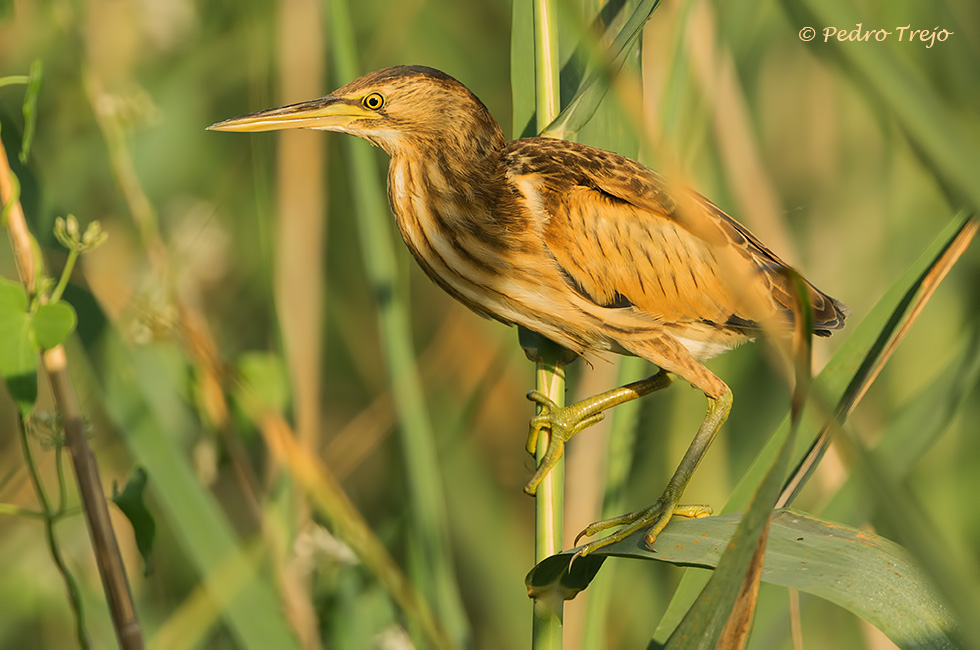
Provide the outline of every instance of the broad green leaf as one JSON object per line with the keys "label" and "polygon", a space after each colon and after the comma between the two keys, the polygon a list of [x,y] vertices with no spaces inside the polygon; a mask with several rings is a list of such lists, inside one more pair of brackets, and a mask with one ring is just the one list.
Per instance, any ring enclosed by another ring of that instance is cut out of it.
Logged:
{"label": "broad green leaf", "polygon": [[31,315],[26,312],[27,304],[27,295],[22,285],[0,277],[0,376],[4,380],[11,395],[20,408],[22,415],[26,416],[33,406],[37,396],[37,382],[36,371],[38,360],[37,350],[31,338]]}
{"label": "broad green leaf", "polygon": [[[571,600],[581,591],[588,587],[605,561],[606,557],[612,555],[611,550],[634,539],[629,538],[616,544],[599,550],[588,556],[572,559],[575,549],[556,554],[535,565],[526,576],[525,585],[530,598],[541,598],[551,593],[564,600]],[[638,544],[645,545],[640,535]],[[670,523],[664,532],[671,529]]]}
{"label": "broad green leaf", "polygon": [[26,312],[28,302],[26,292],[20,283],[0,277],[0,314],[17,312],[22,313]]}
{"label": "broad green leaf", "polygon": [[153,571],[150,558],[155,537],[156,527],[155,520],[146,505],[144,499],[148,476],[144,468],[138,467],[127,482],[123,490],[119,493],[117,485],[114,481],[112,501],[129,520],[132,526],[138,550],[144,560],[144,575],[150,575]]}
{"label": "broad green leaf", "polygon": [[[762,579],[767,583],[793,588],[822,597],[850,611],[876,626],[900,647],[930,649],[956,648],[954,624],[949,609],[938,597],[926,576],[902,547],[880,536],[841,524],[824,521],[790,508],[774,511],[764,561]],[[663,531],[651,550],[645,545],[642,534],[635,535],[583,559],[596,562],[607,556],[663,561],[678,565],[711,568],[716,567],[741,519],[741,515],[733,514],[694,520],[676,519]],[[584,589],[594,575],[593,566],[578,568],[579,558],[574,561],[571,575],[567,570],[573,551],[569,550],[541,562],[528,576],[529,588],[546,588],[549,581],[562,578],[566,581],[562,588],[567,590]]]}
{"label": "broad green leaf", "polygon": [[41,305],[33,316],[31,324],[31,329],[37,346],[41,349],[49,349],[61,344],[66,340],[75,329],[77,322],[77,317],[74,309],[68,303],[62,302]]}

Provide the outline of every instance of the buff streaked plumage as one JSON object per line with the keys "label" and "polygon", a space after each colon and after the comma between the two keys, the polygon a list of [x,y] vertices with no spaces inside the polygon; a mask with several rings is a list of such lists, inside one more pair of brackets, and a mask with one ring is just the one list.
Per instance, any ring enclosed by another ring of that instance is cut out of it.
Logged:
{"label": "buff streaked plumage", "polygon": [[[543,411],[532,420],[529,451],[541,429],[550,431],[550,447],[526,490],[531,493],[561,455],[564,442],[612,406],[667,386],[675,375],[702,389],[708,400],[708,414],[663,495],[649,508],[588,529],[591,534],[611,524],[625,524],[625,529],[585,547],[584,553],[648,526],[650,542],[672,516],[689,478],[729,413],[731,391],[700,362],[756,336],[763,325],[791,331],[794,299],[781,260],[744,227],[696,192],[673,184],[636,161],[587,145],[546,138],[528,138],[508,142],[484,104],[460,82],[440,71],[420,66],[397,66],[365,75],[323,98],[242,116],[209,127],[216,130],[247,131],[304,128],[341,132],[360,137],[384,149],[390,156],[388,198],[401,236],[424,272],[448,293],[479,314],[533,330],[583,356],[612,352],[638,355],[662,368],[657,375],[561,409],[533,394]],[[826,336],[843,326],[848,311],[841,303],[807,284],[816,335]]]}

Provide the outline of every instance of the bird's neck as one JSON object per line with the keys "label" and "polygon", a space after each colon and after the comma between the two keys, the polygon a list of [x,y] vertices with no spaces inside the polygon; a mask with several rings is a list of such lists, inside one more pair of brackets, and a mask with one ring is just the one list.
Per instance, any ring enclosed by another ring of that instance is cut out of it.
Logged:
{"label": "bird's neck", "polygon": [[[523,231],[512,222],[523,217],[506,190],[507,184],[501,154],[506,143],[501,132],[497,130],[472,135],[466,142],[457,142],[447,137],[429,140],[430,146],[411,152],[392,156],[388,181],[389,200],[403,239],[427,273],[454,295],[461,294],[450,277],[456,270],[481,258],[483,267],[503,257],[504,250],[514,245],[514,233]],[[472,306],[471,300],[460,299]]]}
{"label": "bird's neck", "polygon": [[492,205],[484,193],[490,188],[500,188],[500,182],[494,182],[501,171],[501,152],[507,142],[496,123],[466,123],[464,128],[454,128],[415,139],[391,152],[391,164],[389,178],[393,204],[399,195],[426,195],[425,200],[432,204],[444,203],[447,210],[452,207],[457,211],[471,211]]}
{"label": "bird's neck", "polygon": [[[481,147],[462,148],[446,143],[435,144],[411,155],[392,155],[389,171],[389,197],[394,214],[404,236],[417,224],[434,237],[440,229],[451,231],[470,231],[479,224],[494,220],[495,197],[487,197],[487,192],[501,185],[493,182],[500,174],[500,149],[492,144]],[[412,247],[411,239],[406,236],[406,242]]]}

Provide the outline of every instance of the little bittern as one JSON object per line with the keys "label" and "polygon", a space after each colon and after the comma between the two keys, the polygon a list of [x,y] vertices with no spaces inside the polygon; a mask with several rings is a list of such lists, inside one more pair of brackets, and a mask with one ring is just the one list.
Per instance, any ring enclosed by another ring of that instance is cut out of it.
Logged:
{"label": "little bittern", "polygon": [[[261,131],[297,128],[344,132],[367,140],[391,155],[387,191],[398,228],[412,254],[429,277],[460,302],[481,315],[535,331],[579,355],[613,352],[641,357],[661,368],[654,376],[560,409],[534,391],[528,396],[542,407],[532,420],[527,450],[534,455],[539,432],[550,431],[549,449],[525,490],[531,494],[562,454],[565,441],[602,417],[603,410],[668,386],[676,375],[704,392],[708,401],[707,415],[660,499],[644,510],[589,526],[588,535],[618,524],[622,529],[585,547],[583,554],[645,528],[651,543],[673,514],[704,514],[678,505],[684,488],[732,407],[731,390],[700,362],[757,336],[764,324],[789,331],[792,325],[794,293],[782,262],[751,233],[698,193],[670,185],[659,174],[623,156],[574,142],[545,138],[507,139],[482,102],[457,80],[433,68],[401,65],[365,75],[323,98],[250,114],[212,125],[214,131]],[[847,308],[808,284],[815,335],[826,336],[843,326]]]}

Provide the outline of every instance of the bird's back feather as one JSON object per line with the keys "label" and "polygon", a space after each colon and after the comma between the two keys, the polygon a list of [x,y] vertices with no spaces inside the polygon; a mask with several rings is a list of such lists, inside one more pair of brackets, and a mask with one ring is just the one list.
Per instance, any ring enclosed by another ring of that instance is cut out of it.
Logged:
{"label": "bird's back feather", "polygon": [[[705,198],[689,189],[669,185],[659,174],[623,156],[578,143],[542,138],[529,138],[508,143],[504,155],[511,177],[540,176],[538,186],[548,217],[542,228],[543,238],[571,289],[602,307],[636,310],[668,324],[745,331],[760,329],[760,320],[774,317],[786,325],[792,322],[794,297],[789,277],[783,271],[789,267],[746,229]],[[847,308],[807,283],[814,321],[814,333],[822,336],[842,327]],[[755,284],[756,292],[746,290]]]}

